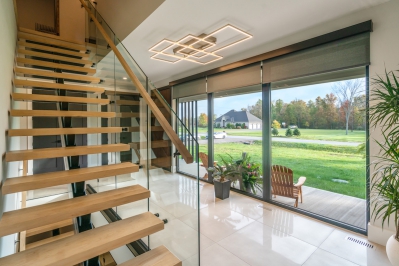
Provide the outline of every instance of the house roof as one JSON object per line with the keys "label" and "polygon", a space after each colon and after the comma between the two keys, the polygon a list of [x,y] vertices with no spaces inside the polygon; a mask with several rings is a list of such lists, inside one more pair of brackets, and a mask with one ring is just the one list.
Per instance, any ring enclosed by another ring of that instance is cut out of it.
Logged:
{"label": "house roof", "polygon": [[[221,116],[216,119],[215,122],[222,122],[222,120],[225,120],[227,122],[254,122],[260,123],[263,121],[262,120],[248,112],[249,111],[236,111],[233,109]],[[233,121],[230,119],[234,117]]]}

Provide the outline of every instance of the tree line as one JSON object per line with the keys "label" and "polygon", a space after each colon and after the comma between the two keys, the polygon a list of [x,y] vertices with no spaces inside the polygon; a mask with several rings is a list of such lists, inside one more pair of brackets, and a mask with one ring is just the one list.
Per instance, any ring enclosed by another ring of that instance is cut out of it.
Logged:
{"label": "tree line", "polygon": [[[300,99],[296,99],[290,102],[285,102],[281,99],[272,101],[271,106],[271,119],[277,121],[286,127],[290,125],[295,125],[300,128],[323,129],[333,129],[366,130],[366,96],[363,89],[363,84],[361,80],[351,80],[353,81],[338,82],[332,87],[333,93],[326,94],[323,98],[319,96],[314,100],[310,100],[306,102]],[[262,120],[262,100],[260,99],[253,105],[251,105],[246,108],[250,113]]]}
{"label": "tree line", "polygon": [[[281,124],[285,123],[285,127],[291,125],[295,125],[300,128],[323,129],[346,129],[346,123],[348,120],[348,128],[352,130],[365,130],[366,126],[366,114],[365,110],[366,106],[366,99],[365,95],[354,96],[352,106],[347,118],[345,110],[348,108],[348,102],[344,102],[340,103],[337,96],[333,93],[325,95],[323,98],[319,96],[314,100],[310,100],[306,102],[302,100],[296,99],[290,102],[285,102],[281,99],[272,101],[271,108],[271,119],[277,121]],[[259,99],[256,104],[248,107],[248,111],[255,116],[262,119],[262,100]]]}
{"label": "tree line", "polygon": [[[341,82],[336,82],[332,87],[332,93],[327,94],[323,97],[319,96],[312,100],[307,101],[296,99],[289,102],[285,102],[281,99],[271,101],[271,121],[277,120],[283,127],[287,127],[291,125],[295,125],[300,128],[321,129],[335,129],[358,130],[366,130],[366,96],[364,93],[364,83],[362,79],[357,79]],[[261,99],[258,99],[254,105],[250,105],[245,108],[241,108],[242,111],[247,111],[262,120],[262,108],[263,104]],[[198,125],[203,127],[207,126],[208,117],[205,113],[201,113],[198,118]],[[214,114],[213,121],[217,118]]]}

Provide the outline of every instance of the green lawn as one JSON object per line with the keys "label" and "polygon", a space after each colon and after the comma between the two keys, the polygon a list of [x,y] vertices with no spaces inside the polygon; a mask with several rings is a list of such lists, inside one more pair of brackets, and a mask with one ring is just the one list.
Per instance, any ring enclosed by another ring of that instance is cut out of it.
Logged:
{"label": "green lawn", "polygon": [[[294,171],[295,180],[301,176],[306,176],[307,179],[305,185],[307,186],[321,189],[342,194],[364,199],[365,195],[366,171],[365,160],[361,155],[356,153],[357,147],[346,147],[325,145],[296,143],[285,143],[273,142],[272,151],[272,163],[286,166],[290,168]],[[258,162],[262,163],[262,146],[260,141],[252,145],[246,145],[239,143],[225,143],[215,145],[215,160],[219,160],[219,155],[224,155],[229,154],[238,159],[241,157],[242,152],[248,152],[252,159]],[[339,179],[348,181],[348,184],[332,182],[332,179]],[[207,145],[200,145],[200,151],[207,153]]]}
{"label": "green lawn", "polygon": [[[306,139],[315,140],[328,140],[332,141],[355,142],[365,142],[366,136],[364,131],[358,131],[348,132],[348,135],[345,135],[345,130],[339,130],[317,129],[300,129],[301,135],[300,137],[291,137],[294,138]],[[236,129],[219,129],[215,128],[215,132],[222,131],[226,131],[228,135],[237,136],[253,136],[262,137],[262,130]],[[279,129],[279,134],[281,137],[285,137],[285,129]],[[199,133],[206,133],[208,129],[204,128],[199,128]]]}

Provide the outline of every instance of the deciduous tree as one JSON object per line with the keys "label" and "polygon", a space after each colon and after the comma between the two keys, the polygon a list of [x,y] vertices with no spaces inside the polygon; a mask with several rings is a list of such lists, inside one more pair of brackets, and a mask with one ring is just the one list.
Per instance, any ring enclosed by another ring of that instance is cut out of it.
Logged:
{"label": "deciduous tree", "polygon": [[205,113],[201,113],[198,120],[198,125],[201,127],[205,127],[207,126],[208,118],[206,114]]}
{"label": "deciduous tree", "polygon": [[348,131],[349,119],[354,107],[354,99],[359,96],[362,91],[364,91],[363,87],[363,83],[361,79],[355,79],[357,80],[352,80],[341,82],[335,83],[333,87],[334,92],[337,96],[339,103],[345,114],[345,121],[346,135],[348,135]]}

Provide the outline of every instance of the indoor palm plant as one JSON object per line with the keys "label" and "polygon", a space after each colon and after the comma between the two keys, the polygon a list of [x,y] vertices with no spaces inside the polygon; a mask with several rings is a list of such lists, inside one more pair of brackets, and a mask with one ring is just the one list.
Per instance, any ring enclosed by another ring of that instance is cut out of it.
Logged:
{"label": "indoor palm plant", "polygon": [[231,182],[236,180],[236,177],[239,173],[236,165],[233,161],[231,156],[227,153],[227,158],[219,156],[222,164],[217,164],[213,167],[208,168],[208,172],[212,172],[215,192],[215,196],[223,200],[224,199],[229,197]]}
{"label": "indoor palm plant", "polygon": [[386,247],[387,254],[389,259],[393,265],[399,265],[399,191],[399,84],[398,79],[393,72],[386,72],[384,77],[379,77],[374,80],[375,87],[372,100],[377,101],[370,109],[370,126],[375,127],[380,126],[384,141],[376,141],[381,149],[378,157],[372,164],[374,168],[371,181],[372,182],[371,191],[372,214],[374,217],[374,222],[377,218],[382,220],[382,226],[393,218],[396,228],[396,232],[388,241]]}

